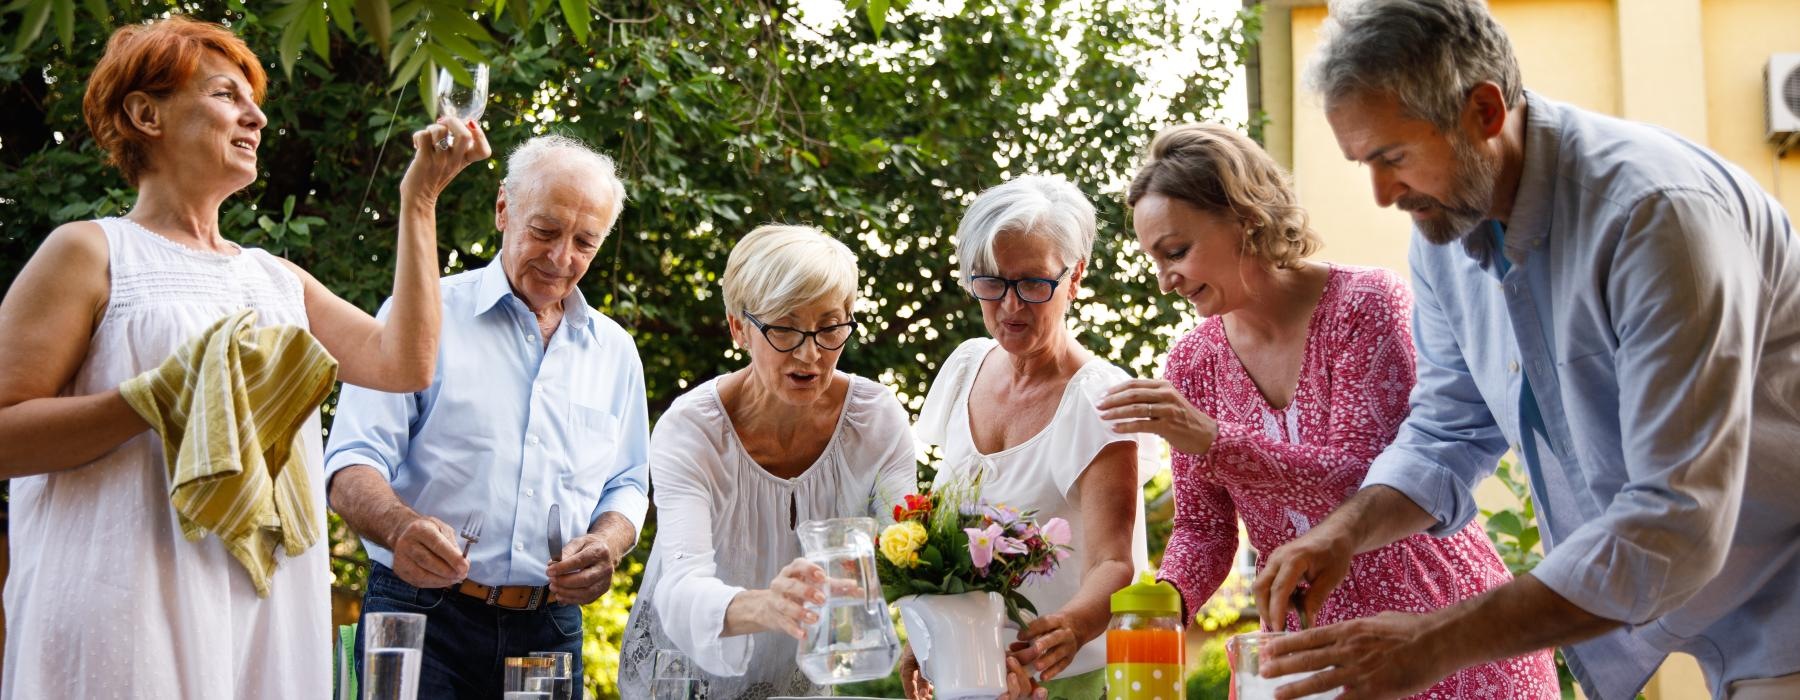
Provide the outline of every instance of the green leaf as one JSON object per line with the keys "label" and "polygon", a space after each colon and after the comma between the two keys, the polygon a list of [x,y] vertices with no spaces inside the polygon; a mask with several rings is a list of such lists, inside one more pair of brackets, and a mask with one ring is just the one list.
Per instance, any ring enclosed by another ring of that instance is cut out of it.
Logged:
{"label": "green leaf", "polygon": [[389,53],[389,43],[393,30],[393,22],[392,7],[387,0],[355,0],[354,7],[357,18],[376,45],[378,52],[385,58]]}
{"label": "green leaf", "polygon": [[[390,92],[396,90],[419,74],[421,68],[429,57],[428,51],[414,50],[406,62],[396,74],[394,79],[389,88]],[[429,100],[429,93],[423,93],[421,98]]]}
{"label": "green leaf", "polygon": [[63,47],[65,55],[69,54],[73,49],[74,37],[74,16],[75,4],[74,0],[53,0],[55,7],[55,12],[58,37]]}
{"label": "green leaf", "polygon": [[52,3],[48,0],[39,0],[27,7],[25,16],[21,24],[20,32],[15,41],[14,53],[22,53],[37,40],[46,25],[52,9]]}
{"label": "green leaf", "polygon": [[266,231],[273,231],[277,225],[271,218],[265,215],[259,215],[256,222],[259,227]]}
{"label": "green leaf", "polygon": [[408,35],[403,40],[396,43],[394,50],[388,57],[388,69],[390,74],[395,73],[398,69],[412,54],[422,42],[418,41],[416,36]]}
{"label": "green leaf", "polygon": [[353,25],[354,21],[352,3],[340,0],[327,0],[326,6],[328,10],[331,21],[336,24],[345,35],[352,38],[356,36]]}
{"label": "green leaf", "polygon": [[102,26],[107,27],[110,31],[111,21],[111,14],[108,6],[106,0],[84,0],[84,4],[88,15]]}
{"label": "green leaf", "polygon": [[278,43],[278,57],[285,75],[291,78],[293,67],[297,61],[302,44],[305,39],[305,21],[297,19],[289,22],[283,30]]}
{"label": "green leaf", "polygon": [[488,59],[481,50],[468,40],[456,34],[443,34],[432,37],[436,43],[472,64],[486,63]]}
{"label": "green leaf", "polygon": [[865,8],[867,17],[871,25],[874,35],[879,39],[884,28],[886,14],[889,4],[889,0],[868,0]]}
{"label": "green leaf", "polygon": [[565,19],[566,23],[578,44],[587,46],[590,29],[591,12],[586,0],[559,0]]}
{"label": "green leaf", "polygon": [[330,65],[329,27],[325,10],[322,4],[316,4],[307,13],[307,23],[311,46],[314,52],[326,65]]}
{"label": "green leaf", "polygon": [[292,219],[294,209],[296,202],[296,197],[290,193],[285,199],[283,203],[283,209],[284,219]]}
{"label": "green leaf", "polygon": [[1511,511],[1500,511],[1487,521],[1487,529],[1491,532],[1502,533],[1517,540],[1523,527],[1517,515]]}
{"label": "green leaf", "polygon": [[[436,43],[428,43],[424,48],[430,56],[434,65],[449,72],[453,80],[457,83],[465,85],[472,85],[473,81],[472,75],[467,67],[457,60],[456,56]],[[434,93],[423,91],[422,96],[429,97]]]}

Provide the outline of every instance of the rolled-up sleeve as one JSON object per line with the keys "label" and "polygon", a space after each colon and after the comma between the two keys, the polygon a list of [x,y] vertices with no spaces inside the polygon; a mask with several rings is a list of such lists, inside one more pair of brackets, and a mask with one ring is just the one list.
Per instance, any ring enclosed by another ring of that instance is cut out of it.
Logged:
{"label": "rolled-up sleeve", "polygon": [[650,439],[645,386],[641,363],[633,352],[630,376],[620,389],[626,393],[624,414],[620,416],[620,434],[621,438],[614,467],[603,489],[601,497],[590,518],[590,525],[606,512],[617,512],[628,520],[636,532],[641,534],[649,505],[649,463]]}
{"label": "rolled-up sleeve", "polygon": [[[365,465],[373,468],[389,482],[393,481],[409,450],[413,423],[419,414],[419,399],[417,394],[383,392],[345,383],[341,388],[327,446],[325,467],[327,483],[338,472],[350,466]],[[385,302],[377,317],[385,319],[389,306]],[[444,363],[438,362],[439,372]]]}
{"label": "rolled-up sleeve", "polygon": [[1586,522],[1552,550],[1532,573],[1550,588],[1592,614],[1633,624],[1645,623],[1678,608],[1721,570],[1734,532],[1747,466],[1758,341],[1755,330],[1760,277],[1744,272],[1760,268],[1741,226],[1711,194],[1678,191],[1654,196],[1635,206],[1625,220],[1606,294],[1618,347],[1613,360],[1619,388],[1619,421],[1627,480],[1597,518]]}
{"label": "rolled-up sleeve", "polygon": [[1411,257],[1414,283],[1414,309],[1411,328],[1418,376],[1410,398],[1410,411],[1393,442],[1372,462],[1362,487],[1386,486],[1400,491],[1438,522],[1427,532],[1440,537],[1455,534],[1478,514],[1472,488],[1491,473],[1499,457],[1506,449],[1506,441],[1479,390],[1428,275],[1421,268],[1422,242],[1415,235]]}

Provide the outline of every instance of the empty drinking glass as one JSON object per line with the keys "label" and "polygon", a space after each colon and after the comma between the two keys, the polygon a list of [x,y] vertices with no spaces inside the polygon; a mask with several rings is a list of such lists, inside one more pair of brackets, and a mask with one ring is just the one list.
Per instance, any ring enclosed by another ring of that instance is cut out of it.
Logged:
{"label": "empty drinking glass", "polygon": [[535,657],[550,658],[553,662],[550,674],[552,684],[552,700],[572,700],[575,680],[572,676],[572,654],[567,652],[531,652],[530,656]]}
{"label": "empty drinking glass", "polygon": [[676,650],[657,650],[651,687],[653,700],[706,700],[707,685],[699,669],[688,657]]}
{"label": "empty drinking glass", "polygon": [[556,662],[553,658],[532,656],[530,657],[509,657],[505,659],[505,672],[503,690],[505,700],[553,700],[554,682],[553,670]]}
{"label": "empty drinking glass", "polygon": [[[1226,645],[1227,661],[1231,671],[1231,683],[1237,700],[1274,700],[1276,688],[1305,679],[1317,672],[1296,673],[1273,678],[1265,678],[1261,675],[1262,665],[1262,648],[1267,641],[1284,636],[1287,632],[1252,632],[1232,637]],[[1301,697],[1299,700],[1329,700],[1338,696],[1340,692],[1333,690]]]}
{"label": "empty drinking glass", "polygon": [[419,613],[366,613],[361,624],[361,631],[364,636],[364,656],[361,682],[362,700],[417,700],[421,653],[427,618]]}

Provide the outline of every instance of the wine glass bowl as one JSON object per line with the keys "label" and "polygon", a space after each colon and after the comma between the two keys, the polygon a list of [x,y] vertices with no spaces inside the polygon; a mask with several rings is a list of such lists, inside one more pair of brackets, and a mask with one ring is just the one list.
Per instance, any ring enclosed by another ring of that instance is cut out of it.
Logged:
{"label": "wine glass bowl", "polygon": [[[484,63],[468,63],[459,61],[455,66],[440,66],[434,84],[434,102],[439,116],[465,122],[479,120],[484,110],[488,93],[489,66]],[[448,150],[454,143],[454,136],[446,135],[438,140],[435,145],[438,150]]]}

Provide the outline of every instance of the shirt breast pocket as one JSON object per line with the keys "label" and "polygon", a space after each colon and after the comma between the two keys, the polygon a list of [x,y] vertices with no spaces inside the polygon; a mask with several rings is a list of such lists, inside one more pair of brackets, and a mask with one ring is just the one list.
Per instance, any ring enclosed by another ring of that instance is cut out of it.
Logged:
{"label": "shirt breast pocket", "polygon": [[571,405],[569,438],[571,453],[562,474],[565,487],[580,494],[586,499],[598,499],[610,475],[610,469],[616,463],[619,425],[617,417],[605,410],[576,403]]}

